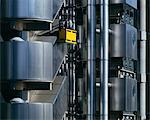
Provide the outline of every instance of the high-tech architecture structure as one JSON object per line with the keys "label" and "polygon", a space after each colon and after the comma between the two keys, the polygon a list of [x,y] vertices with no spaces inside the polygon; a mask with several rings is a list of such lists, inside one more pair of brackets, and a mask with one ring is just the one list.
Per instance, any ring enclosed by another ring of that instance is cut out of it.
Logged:
{"label": "high-tech architecture structure", "polygon": [[0,120],[150,120],[150,0],[0,0]]}

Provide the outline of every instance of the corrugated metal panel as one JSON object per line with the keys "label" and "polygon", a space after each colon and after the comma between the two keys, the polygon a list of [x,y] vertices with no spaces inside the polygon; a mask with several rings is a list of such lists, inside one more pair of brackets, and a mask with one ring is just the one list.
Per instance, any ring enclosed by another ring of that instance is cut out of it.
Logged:
{"label": "corrugated metal panel", "polygon": [[[0,43],[1,47],[0,50],[3,57],[1,59],[1,71],[2,69],[1,76],[2,78],[0,79],[7,80],[19,80],[46,81],[52,81],[61,64],[66,53],[66,45],[57,43],[55,45],[53,42],[49,42],[33,41],[32,42],[24,41],[20,42],[16,41],[13,41],[9,42],[2,42]],[[50,38],[46,38],[50,40],[52,39]]]}
{"label": "corrugated metal panel", "polygon": [[32,0],[2,0],[2,8],[3,12],[2,13],[2,18],[11,19],[18,19],[31,20],[46,21],[51,22],[58,11],[63,2],[63,0]]}
{"label": "corrugated metal panel", "polygon": [[9,104],[6,105],[6,103],[3,103],[2,106],[4,108],[6,108],[7,105],[7,114],[8,112],[7,116],[3,117],[6,119],[21,120],[53,120],[53,107],[51,103],[28,103],[30,104],[26,103],[20,104],[19,103]]}

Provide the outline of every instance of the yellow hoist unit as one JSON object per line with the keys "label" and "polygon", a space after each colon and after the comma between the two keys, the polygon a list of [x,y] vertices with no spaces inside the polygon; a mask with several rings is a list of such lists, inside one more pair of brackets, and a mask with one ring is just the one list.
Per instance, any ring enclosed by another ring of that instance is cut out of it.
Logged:
{"label": "yellow hoist unit", "polygon": [[77,31],[72,29],[67,29],[63,28],[59,30],[59,38],[61,42],[64,42],[72,44],[77,44],[77,38],[76,40],[77,35]]}

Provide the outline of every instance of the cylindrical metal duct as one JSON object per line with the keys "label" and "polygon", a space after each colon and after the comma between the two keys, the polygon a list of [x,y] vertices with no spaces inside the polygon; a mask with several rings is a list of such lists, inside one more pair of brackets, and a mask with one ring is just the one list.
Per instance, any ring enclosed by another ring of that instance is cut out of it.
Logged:
{"label": "cylindrical metal duct", "polygon": [[136,9],[137,7],[137,0],[110,0],[110,3],[113,4],[119,4],[124,3],[129,5]]}
{"label": "cylindrical metal duct", "polygon": [[48,42],[41,42],[35,41],[31,42],[25,41],[11,41],[9,42],[1,42],[0,45],[0,55],[2,56],[1,59],[1,72],[0,77],[1,75],[1,80],[23,80],[44,81],[48,81],[52,80],[54,71],[53,70],[53,53],[52,48],[53,50],[53,44]]}
{"label": "cylindrical metal duct", "polygon": [[149,63],[150,59],[150,41],[148,41],[147,46],[147,92],[146,90],[147,94],[146,95],[147,99],[146,97],[147,101],[146,103],[147,111],[147,116],[148,118],[146,119],[150,119],[150,61]]}
{"label": "cylindrical metal duct", "polygon": [[96,100],[95,92],[96,86],[96,73],[95,71],[96,69],[95,65],[96,61],[96,10],[95,5],[96,7],[96,1],[94,0],[88,0],[88,120],[95,120],[95,116],[96,106],[95,108]]}
{"label": "cylindrical metal duct", "polygon": [[3,103],[2,102],[1,107],[3,107],[5,112],[3,112],[3,116],[2,119],[4,120],[8,119],[11,120],[9,119],[18,120],[49,120],[47,119],[51,120],[55,120],[52,118],[54,118],[53,113],[53,105],[50,103],[17,103],[9,104]]}
{"label": "cylindrical metal duct", "polygon": [[114,32],[114,34],[111,34],[110,37],[110,45],[109,51],[110,53],[109,52],[110,57],[125,57],[130,58],[134,60],[137,60],[137,29],[134,27],[130,25],[126,24],[111,24],[110,27]]}
{"label": "cylindrical metal duct", "polygon": [[147,30],[148,34],[147,49],[147,66],[146,64],[147,68],[147,83],[148,81],[147,86],[147,104],[146,102],[147,106],[146,104],[147,108],[147,119],[150,119],[150,21],[149,23],[150,19],[150,0],[147,0]]}
{"label": "cylindrical metal duct", "polygon": [[100,25],[101,31],[101,45],[100,50],[101,56],[100,60],[101,58],[101,69],[100,73],[101,79],[101,84],[100,103],[101,108],[100,113],[100,120],[108,120],[108,63],[109,47],[109,10],[108,8],[109,0],[101,0],[100,4],[101,12],[100,17],[101,15],[101,27]]}
{"label": "cylindrical metal duct", "polygon": [[140,30],[141,34],[140,43],[140,72],[141,76],[140,91],[140,112],[141,120],[145,120],[146,118],[146,40],[147,40],[146,36],[147,38],[146,33],[146,0],[140,0]]}
{"label": "cylindrical metal duct", "polygon": [[20,19],[41,20],[52,20],[53,16],[53,0],[2,0],[2,10],[3,10],[2,14],[2,18],[11,19]]}
{"label": "cylindrical metal duct", "polygon": [[49,22],[53,21],[53,19],[55,15],[58,11],[60,7],[63,2],[63,0],[32,0],[2,0],[2,18],[7,19],[16,20],[20,19],[21,20],[32,20],[45,21]]}

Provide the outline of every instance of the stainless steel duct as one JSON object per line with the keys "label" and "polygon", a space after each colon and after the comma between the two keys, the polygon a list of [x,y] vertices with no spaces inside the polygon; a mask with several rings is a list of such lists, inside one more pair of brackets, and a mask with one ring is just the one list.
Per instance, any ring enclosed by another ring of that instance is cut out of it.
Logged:
{"label": "stainless steel duct", "polygon": [[96,44],[96,11],[95,7],[96,5],[96,1],[94,0],[88,0],[88,120],[96,120],[94,119],[95,113],[95,109],[96,111],[95,107],[96,99],[95,95],[96,81],[95,83],[96,79],[95,64],[96,59],[96,55],[95,51],[96,52],[95,48]]}
{"label": "stainless steel duct", "polygon": [[2,13],[2,18],[4,19],[17,20],[15,19],[26,20],[34,20],[41,21],[52,22],[58,13],[58,12],[64,1],[62,0],[1,0],[2,4],[2,8],[3,12]]}
{"label": "stainless steel duct", "polygon": [[100,101],[101,108],[100,113],[100,120],[108,120],[108,63],[109,41],[109,11],[108,7],[109,1],[107,0],[101,0],[100,8],[101,10],[101,27],[100,25],[101,29],[101,45],[100,49],[101,57],[101,69],[100,73],[101,79]]}
{"label": "stainless steel duct", "polygon": [[141,120],[145,120],[146,118],[146,38],[147,40],[146,35],[146,0],[140,0],[140,30],[141,34],[140,47],[140,72],[141,76],[140,91],[140,110]]}
{"label": "stainless steel duct", "polygon": [[0,42],[0,55],[3,56],[0,60],[0,67],[3,71],[0,72],[0,76],[1,76],[0,80],[10,81],[14,80],[19,81],[39,81],[44,82],[53,81],[53,79],[56,75],[65,55],[67,51],[66,48],[66,44],[55,43],[56,41],[56,37],[49,37],[44,36],[40,37],[36,37],[38,38],[36,39],[40,41],[20,41],[23,39],[19,38],[15,37],[16,38],[11,39],[11,41]]}

